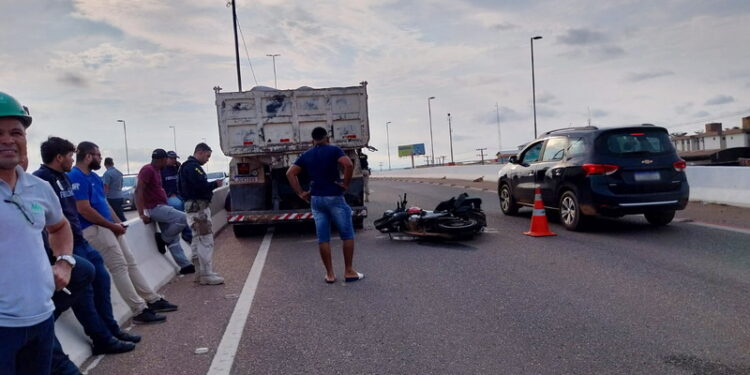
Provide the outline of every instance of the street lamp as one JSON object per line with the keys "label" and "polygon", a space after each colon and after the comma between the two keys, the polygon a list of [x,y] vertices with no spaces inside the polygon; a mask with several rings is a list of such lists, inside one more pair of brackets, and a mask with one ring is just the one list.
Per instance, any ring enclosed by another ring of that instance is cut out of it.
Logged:
{"label": "street lamp", "polygon": [[176,130],[175,126],[169,126],[169,128],[171,128],[173,132],[173,136],[174,148],[175,153],[177,152],[176,135]]}
{"label": "street lamp", "polygon": [[499,109],[499,105],[500,104],[496,103],[496,115],[497,121],[498,141],[498,151],[502,151],[501,137],[500,118]]}
{"label": "street lamp", "polygon": [[436,98],[433,96],[427,98],[428,106],[429,123],[430,127],[431,150],[432,164],[434,164],[434,152],[433,133],[432,129],[431,110],[430,101]]}
{"label": "street lamp", "polygon": [[272,57],[273,62],[274,80],[275,88],[278,88],[277,85],[276,66],[275,65],[275,57],[277,57],[281,55],[279,54],[268,54],[265,56]]}
{"label": "street lamp", "polygon": [[392,121],[387,121],[386,123],[387,141],[388,159],[388,169],[391,170],[390,147],[389,144],[389,133],[388,126],[391,122]]}
{"label": "street lamp", "polygon": [[451,154],[451,164],[454,164],[453,143],[452,145],[452,135],[451,116],[449,112],[447,115],[448,118],[449,130],[450,150]]}
{"label": "street lamp", "polygon": [[125,144],[126,164],[127,173],[130,174],[129,166],[129,162],[128,147],[127,139],[126,122],[123,120],[117,120],[115,121],[120,122],[123,124],[124,134]]}
{"label": "street lamp", "polygon": [[535,36],[530,38],[531,54],[532,76],[532,85],[533,105],[534,127],[534,138],[537,139],[537,130],[536,111],[535,88],[534,60],[534,40],[542,39],[542,36]]}

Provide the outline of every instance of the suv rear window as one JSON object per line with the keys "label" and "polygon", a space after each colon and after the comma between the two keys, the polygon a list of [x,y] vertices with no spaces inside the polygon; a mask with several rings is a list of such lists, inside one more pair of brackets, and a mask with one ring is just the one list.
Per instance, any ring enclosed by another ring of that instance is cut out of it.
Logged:
{"label": "suv rear window", "polygon": [[596,143],[598,151],[604,153],[617,155],[640,154],[658,154],[674,151],[668,135],[665,131],[654,129],[624,129],[620,130],[611,131],[601,134],[597,139]]}

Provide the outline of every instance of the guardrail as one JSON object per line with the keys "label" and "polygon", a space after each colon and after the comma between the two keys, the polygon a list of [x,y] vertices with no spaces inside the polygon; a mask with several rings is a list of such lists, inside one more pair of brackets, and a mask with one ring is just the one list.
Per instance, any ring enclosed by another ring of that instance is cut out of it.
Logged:
{"label": "guardrail", "polygon": [[[690,187],[690,201],[699,201],[745,207],[750,207],[750,167],[695,166],[688,166],[686,170],[688,180]],[[502,168],[503,164],[488,164],[487,165],[447,166],[396,170],[388,171],[373,171],[373,177],[402,177],[425,178],[443,178],[465,180],[473,180],[483,176],[484,181],[496,181],[498,171]]]}
{"label": "guardrail", "polygon": [[[155,224],[145,224],[137,218],[128,220],[129,227],[125,235],[127,241],[140,269],[150,285],[157,291],[177,275],[179,268],[168,251],[164,256],[158,252],[154,238]],[[89,339],[71,311],[66,311],[58,319],[55,325],[55,332],[65,351],[74,363],[80,366],[84,361],[92,355]],[[215,234],[227,225],[224,203],[228,192],[228,187],[222,187],[215,190],[211,205],[213,226]],[[123,300],[115,286],[111,285],[111,295],[114,317],[121,325],[133,316],[129,307]],[[191,247],[183,241],[182,245],[189,260],[192,255]]]}

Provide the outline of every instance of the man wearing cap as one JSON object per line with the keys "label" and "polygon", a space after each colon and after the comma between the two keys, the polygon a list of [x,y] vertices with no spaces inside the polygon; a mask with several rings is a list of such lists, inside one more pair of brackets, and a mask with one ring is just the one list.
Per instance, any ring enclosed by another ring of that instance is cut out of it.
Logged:
{"label": "man wearing cap", "polygon": [[142,167],[138,175],[136,191],[136,198],[138,213],[143,222],[149,224],[152,220],[160,223],[161,237],[166,244],[175,261],[180,268],[179,274],[188,274],[195,273],[195,266],[187,259],[180,243],[180,234],[187,226],[185,213],[177,210],[167,204],[167,197],[162,185],[161,171],[167,164],[167,152],[162,149],[155,149],[152,153],[152,162]]}
{"label": "man wearing cap", "polygon": [[[50,375],[52,350],[54,339],[53,303],[51,299],[54,291],[63,289],[68,283],[76,260],[72,257],[73,241],[70,225],[63,214],[59,201],[48,183],[26,172],[19,164],[26,153],[26,130],[33,120],[16,99],[0,91],[0,198],[0,215],[3,219],[0,234],[0,289],[0,374],[35,375]],[[42,232],[45,228],[48,233],[49,243],[56,258],[55,264],[50,266],[42,239]]]}
{"label": "man wearing cap", "polygon": [[104,193],[102,179],[93,171],[101,169],[101,154],[97,144],[85,141],[78,144],[76,148],[76,164],[67,175],[71,183],[84,239],[100,252],[117,289],[134,314],[133,322],[137,324],[163,323],[167,318],[157,312],[177,311],[177,306],[170,303],[154,291],[140,271],[135,258],[124,235],[127,228],[116,216],[106,200]]}
{"label": "man wearing cap", "polygon": [[179,170],[179,192],[184,198],[188,222],[193,233],[193,239],[191,246],[199,261],[199,275],[197,281],[202,285],[216,285],[224,283],[224,278],[214,272],[212,259],[214,248],[210,204],[214,190],[223,184],[221,179],[208,183],[206,174],[202,167],[210,159],[212,152],[211,148],[205,143],[199,143],[195,148],[193,155],[189,157]]}
{"label": "man wearing cap", "polygon": [[114,161],[110,156],[104,159],[104,165],[106,169],[105,173],[103,175],[104,189],[107,200],[109,204],[113,209],[117,217],[123,222],[127,221],[123,209],[123,194],[122,190],[123,182],[123,175],[114,165]]}
{"label": "man wearing cap", "polygon": [[[181,163],[177,160],[179,157],[175,151],[167,151],[167,165],[160,171],[162,176],[162,185],[167,196],[167,204],[176,209],[183,212],[185,211],[184,202],[183,198],[178,193],[178,173]],[[186,226],[181,235],[182,239],[189,244],[192,242],[193,236],[189,226]]]}
{"label": "man wearing cap", "polygon": [[[320,254],[326,270],[325,282],[334,283],[336,279],[332,264],[330,241],[331,221],[336,225],[343,244],[343,250],[345,265],[345,282],[353,282],[363,279],[364,275],[353,268],[354,238],[354,230],[351,216],[352,210],[345,200],[343,194],[349,187],[353,172],[353,163],[340,148],[329,144],[329,138],[325,129],[321,127],[317,127],[312,131],[313,147],[301,155],[287,171],[287,177],[291,186],[300,198],[311,203],[311,208],[316,226]],[[311,188],[310,192],[303,191],[297,176],[304,170],[311,178]],[[340,177],[339,166],[344,170],[343,182]]]}

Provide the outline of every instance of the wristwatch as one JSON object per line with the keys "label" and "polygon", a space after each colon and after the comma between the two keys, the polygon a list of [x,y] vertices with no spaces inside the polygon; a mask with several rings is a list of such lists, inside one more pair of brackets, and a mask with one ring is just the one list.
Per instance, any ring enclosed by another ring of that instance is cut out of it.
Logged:
{"label": "wristwatch", "polygon": [[56,262],[63,261],[67,262],[71,267],[72,268],[74,268],[76,266],[76,262],[75,258],[71,255],[61,255],[56,257]]}

